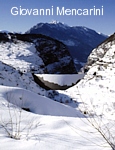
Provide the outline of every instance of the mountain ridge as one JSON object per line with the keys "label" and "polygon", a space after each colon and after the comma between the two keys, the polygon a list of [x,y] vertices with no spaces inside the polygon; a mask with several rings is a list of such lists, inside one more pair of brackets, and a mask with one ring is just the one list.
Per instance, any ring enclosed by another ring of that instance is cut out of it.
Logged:
{"label": "mountain ridge", "polygon": [[79,64],[82,63],[86,63],[87,59],[87,58],[93,49],[96,47],[107,38],[107,36],[102,34],[98,33],[95,31],[86,27],[80,26],[74,26],[72,27],[60,22],[56,21],[49,23],[39,23],[31,28],[27,31],[24,33],[33,34],[41,34],[46,35],[53,38],[58,40],[62,42],[67,46],[72,57],[77,60],[78,64],[77,63],[77,68],[81,68],[83,66]]}

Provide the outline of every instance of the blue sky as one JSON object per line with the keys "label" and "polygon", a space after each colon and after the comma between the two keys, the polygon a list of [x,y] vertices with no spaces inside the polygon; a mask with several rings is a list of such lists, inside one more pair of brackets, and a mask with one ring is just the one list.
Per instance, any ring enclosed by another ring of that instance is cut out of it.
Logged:
{"label": "blue sky", "polygon": [[[95,30],[98,32],[100,32],[109,35],[115,32],[115,0],[4,0],[0,0],[0,30],[5,30],[19,32],[24,32],[31,28],[33,26],[40,22],[51,22],[52,20],[56,20],[61,22],[65,22],[67,24],[71,26],[85,26]],[[36,9],[45,8],[43,9],[54,7],[54,9],[57,7],[63,7],[67,8],[72,9],[76,8],[77,10],[78,8],[85,9],[83,8],[89,9],[94,7],[99,8],[104,7],[104,15],[102,16],[65,16],[67,15],[62,16],[58,16],[55,14],[52,16],[32,16],[34,15],[28,16],[18,16],[20,15],[13,16],[10,11],[12,7],[18,7],[19,9],[20,5],[22,8],[31,9]]]}

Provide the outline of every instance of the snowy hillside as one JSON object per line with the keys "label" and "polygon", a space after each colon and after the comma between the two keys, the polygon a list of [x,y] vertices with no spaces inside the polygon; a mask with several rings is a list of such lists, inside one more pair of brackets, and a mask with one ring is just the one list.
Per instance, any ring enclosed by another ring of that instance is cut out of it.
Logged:
{"label": "snowy hillside", "polygon": [[[53,70],[53,73],[59,73],[65,71],[65,73],[68,71],[73,73],[75,69],[72,59],[65,46],[61,43],[48,37],[40,35],[25,35],[9,33],[7,34],[1,33],[0,40],[0,140],[2,144],[0,144],[0,150],[9,150],[9,148],[13,150],[39,150],[93,150],[115,150],[115,137],[114,139],[115,129],[114,125],[115,121],[115,88],[114,84],[115,76],[115,33],[103,43],[93,50],[88,59],[87,63],[83,69],[85,75],[78,84],[66,90],[45,90],[35,83],[33,74],[47,73]],[[60,81],[56,77],[59,75],[52,74],[52,82],[62,84],[73,82],[78,77],[74,75],[69,75],[69,80],[65,74],[65,77]],[[51,81],[51,77],[47,79],[47,75],[41,75],[43,78]],[[55,60],[59,62],[55,64]]]}
{"label": "snowy hillside", "polygon": [[34,45],[30,43],[26,43],[19,41],[16,44],[12,42],[7,42],[5,43],[1,42],[0,45],[0,84],[3,85],[8,86],[21,87],[35,92],[39,94],[43,94],[44,96],[44,90],[39,87],[34,81],[33,77],[30,71],[34,69],[37,70],[36,73],[44,73],[44,69],[40,67],[45,65],[44,64],[41,58],[36,55],[35,54],[35,50]]}
{"label": "snowy hillside", "polygon": [[42,70],[41,66],[44,66],[45,69],[44,63],[43,61],[36,53],[35,45],[33,43],[29,43],[21,41],[17,41],[17,43],[11,42],[4,43],[0,43],[0,59],[3,63],[8,64],[8,65],[13,67],[17,70],[21,70],[19,71],[22,72],[22,73],[31,71],[32,69],[37,70],[36,72],[40,73],[44,73],[43,68]]}
{"label": "snowy hillside", "polygon": [[[9,34],[4,33],[0,33],[0,62],[0,84],[3,85],[8,86],[21,87],[32,91],[36,93],[44,95],[45,94],[44,89],[40,88],[34,81],[33,75],[31,74],[52,73],[72,73],[76,72],[72,59],[69,53],[63,44],[50,38],[40,35],[36,36],[32,35],[25,35],[9,33]],[[59,47],[57,50],[57,46]],[[69,70],[68,66],[70,66]]]}
{"label": "snowy hillside", "polygon": [[[10,57],[10,64],[12,67],[11,63],[15,63],[14,62],[12,61],[16,59],[17,65],[15,64],[15,66],[19,67],[18,63],[19,64],[21,61],[21,65],[19,69],[21,69],[22,68],[24,72],[24,67],[25,66],[27,70],[25,70],[25,72],[30,71],[28,70],[32,71],[40,73],[55,73],[53,74],[60,73],[76,73],[76,69],[75,69],[73,61],[71,56],[68,51],[68,50],[65,45],[58,41],[48,37],[41,35],[36,35],[18,34],[9,33],[9,34],[4,33],[0,33],[0,38],[1,52],[3,52],[6,58],[2,58],[8,60]],[[70,69],[68,69],[68,66],[70,66]],[[5,60],[1,61],[4,62]],[[6,63],[9,64],[9,62]]]}
{"label": "snowy hillside", "polygon": [[[111,150],[109,146],[105,142],[101,136],[99,136],[98,132],[90,126],[87,120],[79,111],[72,108],[68,106],[63,105],[56,102],[52,102],[50,99],[36,95],[35,93],[18,88],[14,88],[10,87],[0,86],[0,140],[2,143],[0,146],[0,150],[9,150],[9,146],[13,150],[22,150],[26,149],[31,150],[31,149],[38,150],[60,150],[58,149],[73,150],[79,149],[82,150],[92,150],[92,146],[96,150],[102,150],[104,147],[104,150]],[[24,111],[25,107],[29,109],[31,112]],[[20,108],[24,107],[23,109]]]}
{"label": "snowy hillside", "polygon": [[83,102],[83,104],[79,105],[80,109],[83,109],[83,112],[86,112],[91,114],[104,115],[108,118],[114,118],[115,112],[115,83],[114,85],[115,77],[115,34],[114,34],[108,38],[105,42],[100,45],[95,49],[92,52],[88,58],[88,61],[84,69],[86,71],[87,69],[87,72],[84,78],[75,86],[69,89],[67,92],[71,93],[71,96],[80,102]]}
{"label": "snowy hillside", "polygon": [[65,24],[57,21],[52,21],[54,22],[46,23],[39,23],[28,30],[26,33],[33,34],[41,34],[49,36],[58,40],[62,42],[68,47],[69,51],[73,58],[77,60],[77,62],[76,66],[78,70],[83,66],[82,63],[86,63],[87,58],[88,56],[94,48],[107,38],[108,37],[103,34],[98,33],[95,31],[86,27],[80,26],[74,26],[72,27]]}

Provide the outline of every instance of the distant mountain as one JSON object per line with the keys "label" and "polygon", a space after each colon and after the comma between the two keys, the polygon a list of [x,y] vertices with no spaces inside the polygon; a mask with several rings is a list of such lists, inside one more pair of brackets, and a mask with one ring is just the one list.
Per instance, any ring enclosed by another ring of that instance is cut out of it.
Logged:
{"label": "distant mountain", "polygon": [[11,33],[9,31],[5,30],[0,30],[0,33]]}
{"label": "distant mountain", "polygon": [[79,26],[75,26],[71,27],[65,24],[60,22],[54,21],[55,22],[47,23],[39,23],[28,30],[26,33],[31,34],[41,34],[49,36],[58,40],[62,42],[67,46],[72,57],[76,60],[77,68],[80,68],[82,64],[82,63],[86,63],[87,58],[90,53],[91,53],[92,49],[93,49],[97,46],[107,38],[107,36],[100,34],[93,30],[86,27]]}

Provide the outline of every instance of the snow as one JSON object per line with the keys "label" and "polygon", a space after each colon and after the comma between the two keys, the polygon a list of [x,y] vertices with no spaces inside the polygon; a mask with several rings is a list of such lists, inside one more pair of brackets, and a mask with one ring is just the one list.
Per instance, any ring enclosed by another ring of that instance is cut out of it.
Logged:
{"label": "snow", "polygon": [[[10,31],[4,30],[0,30],[0,33],[4,33],[8,34],[9,32]],[[12,32],[10,32],[10,33],[11,33]]]}
{"label": "snow", "polygon": [[19,42],[15,44],[13,43],[8,42],[6,43],[0,43],[0,60],[4,63],[9,65],[13,67],[17,70],[23,71],[21,72],[27,71],[27,72],[31,70],[32,66],[33,68],[34,69],[39,70],[40,73],[41,70],[41,72],[42,74],[42,70],[39,69],[41,68],[38,68],[39,66],[44,64],[42,60],[39,56],[37,56],[35,52],[36,52],[35,45],[31,43],[26,43],[18,41]]}
{"label": "snow", "polygon": [[[22,100],[24,106],[29,106],[30,110],[32,110],[32,113],[22,110],[21,115],[22,119],[20,123],[21,127],[20,128],[21,140],[17,140],[7,137],[5,132],[3,128],[0,128],[0,140],[2,143],[0,146],[1,150],[6,149],[4,150],[9,150],[9,146],[12,150],[22,150],[26,149],[30,150],[33,149],[38,150],[36,149],[43,150],[41,149],[48,150],[54,149],[56,150],[60,149],[71,150],[81,149],[88,150],[86,149],[91,150],[95,145],[95,150],[102,150],[102,148],[108,150],[110,150],[110,149],[105,142],[96,132],[89,124],[89,123],[85,117],[77,110],[76,111],[73,109],[64,105],[60,104],[56,102],[50,102],[53,100],[36,95],[36,94],[29,91],[18,88],[10,87],[0,86],[0,109],[1,107],[0,112],[2,119],[3,117],[6,123],[8,121],[10,116],[11,116],[15,119],[19,115],[15,116],[14,114],[18,114],[19,108],[14,105],[11,105],[11,103],[15,103],[18,106],[22,106]],[[28,133],[29,127],[30,129],[29,123],[31,123],[31,132]],[[15,123],[14,121],[13,127],[15,128]],[[11,102],[10,103],[9,106],[7,101]],[[69,115],[71,116],[72,115],[74,117],[69,117]],[[39,114],[33,114],[35,113],[41,113]],[[76,114],[77,112],[77,118],[76,116],[75,118]],[[46,104],[46,100],[47,102],[47,107]],[[51,109],[46,109],[46,108],[50,108]],[[55,109],[58,108],[58,111]],[[106,148],[103,146],[107,146]],[[102,143],[102,147],[101,146]]]}
{"label": "snow", "polygon": [[44,81],[47,81],[51,83],[57,84],[62,86],[66,85],[71,86],[71,85],[76,83],[76,82],[84,77],[84,74],[54,74],[56,75],[52,74],[37,74],[35,75],[41,78],[43,78]]}
{"label": "snow", "polygon": [[114,44],[112,45],[109,43],[103,46],[106,47],[106,53],[102,47],[102,45],[92,51],[92,53],[89,57],[90,61],[92,59],[97,59],[97,55],[103,54],[103,57],[98,60],[93,64],[90,66],[88,67],[90,68],[83,80],[82,80],[76,85],[67,90],[68,95],[69,95],[75,99],[78,101],[76,102],[82,103],[79,105],[80,111],[81,109],[84,113],[85,110],[88,110],[90,114],[103,115],[107,118],[110,119],[114,118],[115,112],[115,105],[114,107],[115,102],[114,97],[115,99],[115,87],[114,83],[115,77],[115,63],[114,56],[115,48]]}
{"label": "snow", "polygon": [[43,73],[43,71],[40,66],[44,64],[41,58],[36,53],[34,45],[31,43],[25,43],[21,41],[17,41],[17,43],[16,44],[7,42],[5,43],[0,42],[0,85],[11,86],[24,88],[34,92],[38,94],[45,95],[46,91],[38,86],[34,81],[32,74],[31,75],[33,68],[35,73]]}
{"label": "snow", "polygon": [[[49,24],[54,25],[56,25],[56,27],[60,28],[67,29],[69,26],[63,22],[60,22],[56,20],[51,20],[53,21],[49,22]],[[51,26],[51,28],[54,27],[55,27],[55,26]]]}
{"label": "snow", "polygon": [[[78,117],[82,116],[79,111],[78,113],[77,110],[75,110],[70,107],[63,104],[61,104],[57,102],[53,101],[50,99],[39,95],[23,89],[17,88],[7,87],[1,86],[0,89],[1,93],[7,98],[9,102],[14,104],[18,106],[18,107],[25,108],[29,108],[31,112],[38,114],[47,115],[58,116],[62,116],[75,117],[80,116]],[[48,105],[43,105],[46,104]]]}
{"label": "snow", "polygon": [[[68,46],[73,46],[77,45],[77,41],[75,44],[72,40],[65,40],[67,41],[63,40],[62,41],[63,43]],[[78,44],[79,44],[79,43],[78,42]]]}
{"label": "snow", "polygon": [[106,38],[110,36],[111,35],[106,35],[100,32],[97,33],[106,37]]}
{"label": "snow", "polygon": [[[115,83],[114,85],[115,77],[115,63],[114,58],[115,50],[115,46],[114,42],[109,42],[100,46],[92,51],[92,53],[89,57],[90,60],[94,59],[98,60],[93,63],[89,65],[89,70],[86,75],[82,74],[72,75],[44,75],[39,73],[44,71],[40,67],[40,65],[45,65],[37,53],[36,52],[34,45],[30,43],[19,41],[18,40],[16,44],[12,43],[0,43],[0,140],[2,144],[0,144],[0,150],[9,150],[9,148],[13,150],[26,150],[24,149],[32,150],[30,149],[39,150],[77,150],[111,150],[111,147],[107,143],[107,142],[96,129],[96,128],[100,129],[108,139],[114,143],[114,137],[115,131],[114,127],[115,109]],[[37,85],[35,83],[30,72],[31,69],[36,69],[36,74],[48,81],[62,85],[74,83],[79,78],[83,78],[79,83],[72,87],[66,90],[50,91],[47,91],[41,88]],[[15,137],[11,138],[5,131],[5,126],[11,134],[14,135],[19,131],[20,135],[20,139],[16,140]],[[46,97],[49,92],[55,93],[50,98]],[[24,108],[30,110],[30,112],[24,110]],[[63,104],[55,101],[54,100],[58,101],[63,102]],[[68,99],[72,99],[72,100],[67,102]]]}

